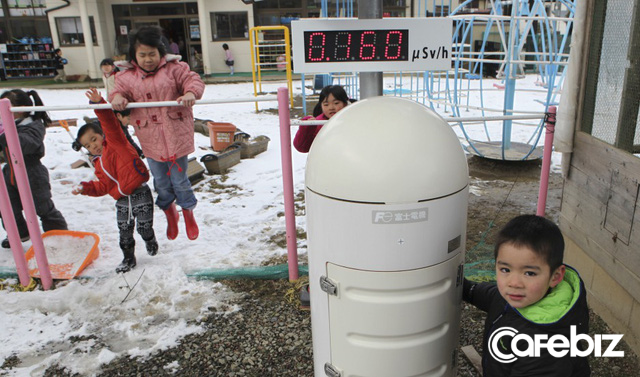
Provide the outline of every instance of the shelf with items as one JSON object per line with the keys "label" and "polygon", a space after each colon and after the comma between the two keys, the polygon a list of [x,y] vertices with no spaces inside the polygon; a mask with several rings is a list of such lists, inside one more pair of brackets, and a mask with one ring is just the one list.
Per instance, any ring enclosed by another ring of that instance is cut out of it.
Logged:
{"label": "shelf with items", "polygon": [[0,45],[0,53],[5,79],[35,77],[51,77],[55,76],[57,72],[55,66],[55,55],[53,51],[53,45],[49,43],[14,43]]}

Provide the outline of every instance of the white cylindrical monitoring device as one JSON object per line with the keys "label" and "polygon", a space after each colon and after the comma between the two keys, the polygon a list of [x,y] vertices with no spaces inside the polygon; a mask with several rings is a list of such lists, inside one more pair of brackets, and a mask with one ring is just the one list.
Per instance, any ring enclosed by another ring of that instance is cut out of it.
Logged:
{"label": "white cylindrical monitoring device", "polygon": [[314,141],[307,160],[306,183],[307,231],[315,377],[382,376],[455,376],[456,367],[468,196],[468,170],[465,154],[453,130],[439,115],[417,102],[395,97],[376,97],[354,103],[337,113],[322,129]]}

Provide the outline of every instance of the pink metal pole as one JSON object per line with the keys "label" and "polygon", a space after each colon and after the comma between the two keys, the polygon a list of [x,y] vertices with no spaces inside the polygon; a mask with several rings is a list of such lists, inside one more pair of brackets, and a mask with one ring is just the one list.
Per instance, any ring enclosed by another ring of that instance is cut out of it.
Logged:
{"label": "pink metal pole", "polygon": [[288,92],[288,88],[280,87],[277,91],[280,132],[281,158],[283,182],[286,229],[286,234],[288,257],[289,281],[295,281],[298,279],[298,266],[297,245],[294,204],[293,175],[291,143],[290,114]]}
{"label": "pink metal pole", "polygon": [[[30,278],[28,273],[28,269],[17,226],[14,216],[5,182],[4,176],[0,171],[0,211],[4,220],[4,224],[10,244],[18,275],[21,285],[28,286],[30,282]],[[13,122],[13,118],[11,118],[11,122]],[[9,122],[2,122],[5,124]]]}
{"label": "pink metal pole", "polygon": [[544,146],[543,157],[541,172],[539,194],[536,214],[539,216],[545,216],[546,203],[549,183],[549,177],[552,153],[552,149],[555,129],[556,113],[557,108],[554,106],[549,106],[547,115],[545,119],[545,126],[546,130]]}
{"label": "pink metal pole", "polygon": [[[34,204],[32,194],[27,175],[19,139],[12,112],[10,110],[11,102],[7,99],[0,99],[0,116],[2,119],[5,130],[5,134],[10,153],[6,157],[13,166],[16,181],[20,195],[22,205],[37,263],[41,278],[43,289],[48,290],[52,285],[52,278],[42,239]],[[13,245],[18,245],[18,242]]]}

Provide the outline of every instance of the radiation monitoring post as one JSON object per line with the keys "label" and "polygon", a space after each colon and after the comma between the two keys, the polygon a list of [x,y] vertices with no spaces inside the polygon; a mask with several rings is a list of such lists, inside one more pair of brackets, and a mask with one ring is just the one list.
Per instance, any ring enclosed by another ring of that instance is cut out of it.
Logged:
{"label": "radiation monitoring post", "polygon": [[388,19],[305,19],[292,22],[293,64],[295,73],[318,73],[352,71],[365,72],[448,70],[451,68],[452,20],[445,18],[390,18]]}

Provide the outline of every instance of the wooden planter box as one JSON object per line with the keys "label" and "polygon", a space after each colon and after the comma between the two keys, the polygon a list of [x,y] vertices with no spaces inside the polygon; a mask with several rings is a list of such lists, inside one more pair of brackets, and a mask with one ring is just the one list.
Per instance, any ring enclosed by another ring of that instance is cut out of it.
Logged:
{"label": "wooden planter box", "polygon": [[240,144],[241,146],[241,159],[252,158],[257,155],[267,150],[268,144],[271,139],[266,136],[257,136],[256,138]]}
{"label": "wooden planter box", "polygon": [[231,167],[239,163],[241,158],[241,150],[240,145],[233,144],[222,152],[217,154],[208,154],[203,156],[200,161],[205,164],[208,174],[223,174]]}
{"label": "wooden planter box", "polygon": [[193,185],[205,178],[204,177],[204,172],[205,170],[203,166],[199,164],[195,156],[188,159],[187,175],[191,185]]}
{"label": "wooden planter box", "polygon": [[244,143],[249,141],[250,135],[240,130],[237,130],[234,136],[234,142]]}

